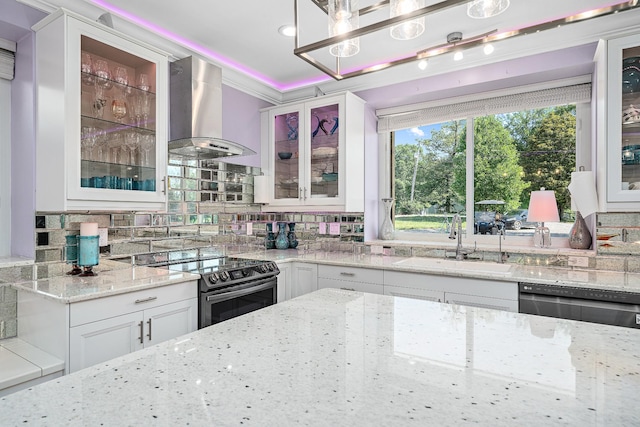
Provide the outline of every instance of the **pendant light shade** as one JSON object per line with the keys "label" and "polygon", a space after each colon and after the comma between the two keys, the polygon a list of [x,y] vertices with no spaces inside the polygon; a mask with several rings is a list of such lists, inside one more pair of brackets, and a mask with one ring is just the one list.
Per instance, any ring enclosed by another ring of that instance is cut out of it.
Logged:
{"label": "pendant light shade", "polygon": [[505,11],[510,6],[510,0],[476,0],[468,2],[467,13],[469,17],[479,19],[489,18],[497,15]]}
{"label": "pendant light shade", "polygon": [[[408,40],[413,39],[419,36],[424,32],[425,26],[425,18],[421,17],[410,21],[403,22],[390,28],[390,34],[394,39],[403,40]],[[390,0],[390,18],[403,15],[414,11],[424,7],[424,0]]]}
{"label": "pendant light shade", "polygon": [[[328,0],[328,29],[330,37],[337,36],[348,32],[358,28],[359,22],[359,18],[357,0]],[[353,38],[336,44],[329,47],[331,55],[338,57],[349,57],[358,53],[360,48],[359,43],[359,38]]]}

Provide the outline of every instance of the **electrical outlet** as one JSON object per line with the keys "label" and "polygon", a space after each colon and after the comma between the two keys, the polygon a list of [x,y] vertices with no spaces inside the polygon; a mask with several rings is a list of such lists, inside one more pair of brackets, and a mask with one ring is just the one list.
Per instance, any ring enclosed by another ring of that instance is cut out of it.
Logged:
{"label": "electrical outlet", "polygon": [[589,265],[589,258],[587,257],[573,256],[569,256],[568,259],[568,264],[569,266],[582,267],[588,267]]}

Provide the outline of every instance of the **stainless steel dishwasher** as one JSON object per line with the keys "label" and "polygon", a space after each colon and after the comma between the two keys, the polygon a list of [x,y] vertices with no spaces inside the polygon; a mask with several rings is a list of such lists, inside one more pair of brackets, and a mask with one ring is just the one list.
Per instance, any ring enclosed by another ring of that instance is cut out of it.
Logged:
{"label": "stainless steel dishwasher", "polygon": [[558,318],[575,320],[640,329],[640,293],[556,285],[528,283],[523,282],[519,284],[519,312]]}

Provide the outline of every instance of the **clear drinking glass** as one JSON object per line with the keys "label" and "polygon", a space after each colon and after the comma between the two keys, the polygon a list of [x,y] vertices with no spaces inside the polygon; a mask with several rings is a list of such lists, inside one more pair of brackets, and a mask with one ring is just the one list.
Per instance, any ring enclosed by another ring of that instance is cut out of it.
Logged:
{"label": "clear drinking glass", "polygon": [[147,166],[149,167],[154,166],[151,156],[151,150],[155,144],[155,140],[154,135],[150,134],[140,134],[140,148],[143,154],[143,158],[141,162],[143,166]]}
{"label": "clear drinking glass", "polygon": [[151,87],[149,81],[148,75],[144,73],[142,73],[138,75],[136,82],[136,86],[141,90],[146,91],[150,91]]}
{"label": "clear drinking glass", "polygon": [[140,142],[140,133],[133,131],[127,131],[124,136],[124,144],[129,150],[129,164],[134,165],[136,164],[136,158],[135,154],[136,150],[139,146]]}
{"label": "clear drinking glass", "polygon": [[123,164],[127,162],[122,157],[123,145],[123,136],[119,133],[116,132],[111,135],[108,142],[109,156],[109,161],[114,164]]}
{"label": "clear drinking glass", "polygon": [[94,75],[93,64],[92,56],[86,52],[81,52],[81,70],[82,74],[81,79],[82,83],[86,85],[93,85],[95,81]]}
{"label": "clear drinking glass", "polygon": [[123,119],[127,114],[127,104],[125,100],[124,96],[119,96],[121,97],[114,98],[112,102],[111,108],[112,110],[112,114],[114,118],[117,122],[122,123]]}
{"label": "clear drinking glass", "polygon": [[107,60],[99,59],[94,62],[94,72],[96,76],[96,84],[97,84],[107,90],[111,88],[113,84],[111,78],[111,74]]}
{"label": "clear drinking glass", "polygon": [[81,130],[81,160],[93,160],[93,150],[97,142],[97,128],[90,126],[83,126]]}

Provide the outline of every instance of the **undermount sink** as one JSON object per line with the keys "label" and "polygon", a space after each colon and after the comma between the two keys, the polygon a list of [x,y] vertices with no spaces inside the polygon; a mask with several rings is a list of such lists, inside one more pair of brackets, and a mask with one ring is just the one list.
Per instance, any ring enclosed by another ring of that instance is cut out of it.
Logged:
{"label": "undermount sink", "polygon": [[463,271],[467,273],[489,273],[502,276],[511,274],[511,265],[487,262],[467,261],[463,261],[435,258],[417,257],[413,257],[398,261],[392,264],[398,266],[416,268],[423,268],[427,270],[438,271],[444,271],[448,270],[459,271]]}

